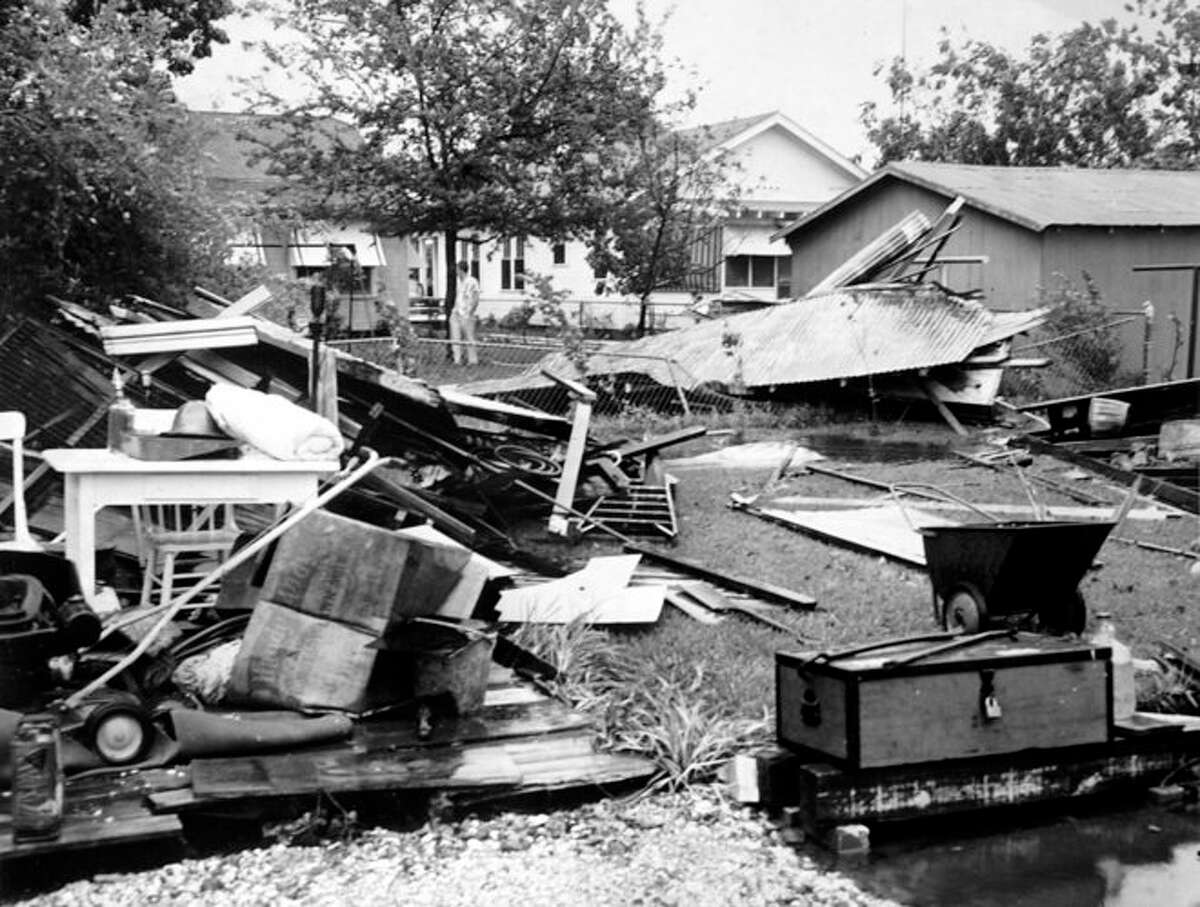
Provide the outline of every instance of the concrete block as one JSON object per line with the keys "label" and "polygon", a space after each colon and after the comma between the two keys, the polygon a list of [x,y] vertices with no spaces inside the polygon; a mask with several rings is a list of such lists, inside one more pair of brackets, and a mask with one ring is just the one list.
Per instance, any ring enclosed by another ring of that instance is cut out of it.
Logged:
{"label": "concrete block", "polygon": [[866,825],[858,824],[837,825],[830,837],[831,849],[840,856],[844,856],[869,853],[870,847],[870,834],[869,829]]}

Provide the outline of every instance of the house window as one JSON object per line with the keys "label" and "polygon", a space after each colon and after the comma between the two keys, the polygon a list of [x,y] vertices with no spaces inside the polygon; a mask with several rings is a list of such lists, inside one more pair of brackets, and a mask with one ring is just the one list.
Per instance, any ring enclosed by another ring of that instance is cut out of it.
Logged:
{"label": "house window", "polygon": [[477,280],[480,280],[480,247],[477,243],[467,240],[460,241],[458,259],[459,262],[468,262],[470,274]]}
{"label": "house window", "polygon": [[294,268],[297,279],[308,279],[322,283],[329,289],[342,294],[370,295],[373,291],[373,268],[357,266],[350,260],[331,267],[323,267],[303,266]]}
{"label": "house window", "polygon": [[564,265],[566,262],[566,248],[565,243],[554,243],[552,247],[552,260],[554,265]]}
{"label": "house window", "polygon": [[787,256],[736,255],[727,257],[725,261],[725,287],[775,288],[786,287],[790,292],[790,280],[791,258]]}
{"label": "house window", "polygon": [[615,291],[616,287],[615,280],[608,272],[606,268],[593,268],[594,290],[594,295],[598,297],[610,295]]}
{"label": "house window", "polygon": [[782,256],[777,259],[776,268],[776,298],[781,299],[786,299],[791,297],[791,274],[792,260],[790,256]]}
{"label": "house window", "polygon": [[512,239],[504,239],[501,263],[501,290],[524,290],[524,268],[525,241],[523,237]]}
{"label": "house window", "polygon": [[749,287],[749,277],[750,271],[749,256],[731,256],[726,258],[726,265],[725,284],[729,287]]}

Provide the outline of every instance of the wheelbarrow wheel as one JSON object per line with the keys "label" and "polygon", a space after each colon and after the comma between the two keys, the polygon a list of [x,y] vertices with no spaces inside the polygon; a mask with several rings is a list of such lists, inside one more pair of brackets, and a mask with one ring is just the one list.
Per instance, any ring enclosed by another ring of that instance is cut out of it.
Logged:
{"label": "wheelbarrow wheel", "polygon": [[973,634],[981,631],[987,623],[987,610],[982,593],[971,584],[964,583],[956,586],[946,598],[942,616],[943,627],[948,630],[960,629],[967,634]]}

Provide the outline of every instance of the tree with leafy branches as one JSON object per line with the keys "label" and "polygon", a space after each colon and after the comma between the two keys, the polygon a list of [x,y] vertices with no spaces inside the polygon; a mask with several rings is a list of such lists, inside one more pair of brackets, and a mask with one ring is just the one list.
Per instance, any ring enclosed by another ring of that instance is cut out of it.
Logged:
{"label": "tree with leafy branches", "polygon": [[[655,115],[655,101],[665,82],[656,32],[643,14],[629,30],[614,17],[604,0],[403,0],[364,4],[348,0],[291,0],[283,21],[303,34],[300,41],[265,48],[279,66],[289,66],[312,90],[303,104],[290,104],[265,94],[262,102],[287,113],[291,134],[267,150],[292,199],[303,198],[310,212],[335,223],[369,219],[378,231],[394,235],[439,234],[444,238],[447,315],[454,304],[458,242],[525,236],[559,241],[590,233],[608,150],[641,134]],[[332,116],[353,125],[362,141],[330,141],[312,128],[315,121]]]}
{"label": "tree with leafy branches", "polygon": [[66,11],[71,20],[88,27],[103,7],[137,19],[144,14],[156,13],[167,21],[162,49],[166,64],[173,74],[188,75],[194,70],[194,60],[210,57],[213,44],[228,44],[228,34],[215,23],[233,13],[231,0],[66,0]]}
{"label": "tree with leafy branches", "polygon": [[613,149],[606,162],[607,190],[599,195],[589,261],[596,270],[613,276],[619,291],[637,297],[639,306],[637,337],[646,332],[650,298],[655,291],[685,286],[690,278],[702,276],[713,264],[694,254],[695,244],[705,242],[719,226],[737,191],[726,180],[726,164],[718,157],[707,156],[697,134],[665,130],[652,122],[633,139]]}
{"label": "tree with leafy branches", "polygon": [[158,14],[128,15],[103,7],[86,28],[67,17],[60,4],[44,0],[6,8],[0,35],[0,298],[9,306],[36,306],[48,292],[92,302],[134,293],[178,304],[189,287],[221,270],[232,228],[209,200],[186,111],[176,103],[161,56],[169,23]]}
{"label": "tree with leafy branches", "polygon": [[1145,167],[1186,169],[1200,164],[1200,9],[1187,0],[1137,0],[1126,8],[1133,18],[1123,25],[1114,19],[1084,23],[1060,35],[1037,34],[1023,54],[1012,54],[985,41],[970,39],[957,46],[944,33],[936,63],[923,70],[898,57],[884,67],[892,105],[886,114],[874,102],[863,105],[861,119],[882,163],[906,159],[1007,166]]}

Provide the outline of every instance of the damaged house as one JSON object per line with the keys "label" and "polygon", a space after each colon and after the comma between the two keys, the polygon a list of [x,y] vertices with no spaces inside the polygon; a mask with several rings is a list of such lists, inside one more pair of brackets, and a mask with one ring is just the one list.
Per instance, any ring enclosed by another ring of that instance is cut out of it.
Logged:
{"label": "damaged house", "polygon": [[[944,247],[936,276],[942,284],[959,290],[980,289],[990,309],[1015,310],[1035,304],[1041,288],[1052,289],[1062,277],[1080,286],[1084,271],[1097,286],[1104,304],[1116,313],[1138,311],[1148,299],[1155,307],[1150,371],[1155,381],[1183,377],[1189,349],[1197,348],[1196,310],[1190,270],[1140,271],[1134,269],[1171,264],[1200,264],[1195,252],[1200,241],[1200,173],[1172,171],[996,167],[923,162],[891,163],[860,183],[776,233],[791,246],[793,292],[806,294],[832,267],[855,252],[865,241],[913,210],[935,217],[953,198],[963,197],[961,225]],[[1120,330],[1125,366],[1142,366],[1143,325],[1132,321]],[[1173,358],[1178,364],[1173,376],[1166,373]]]}

